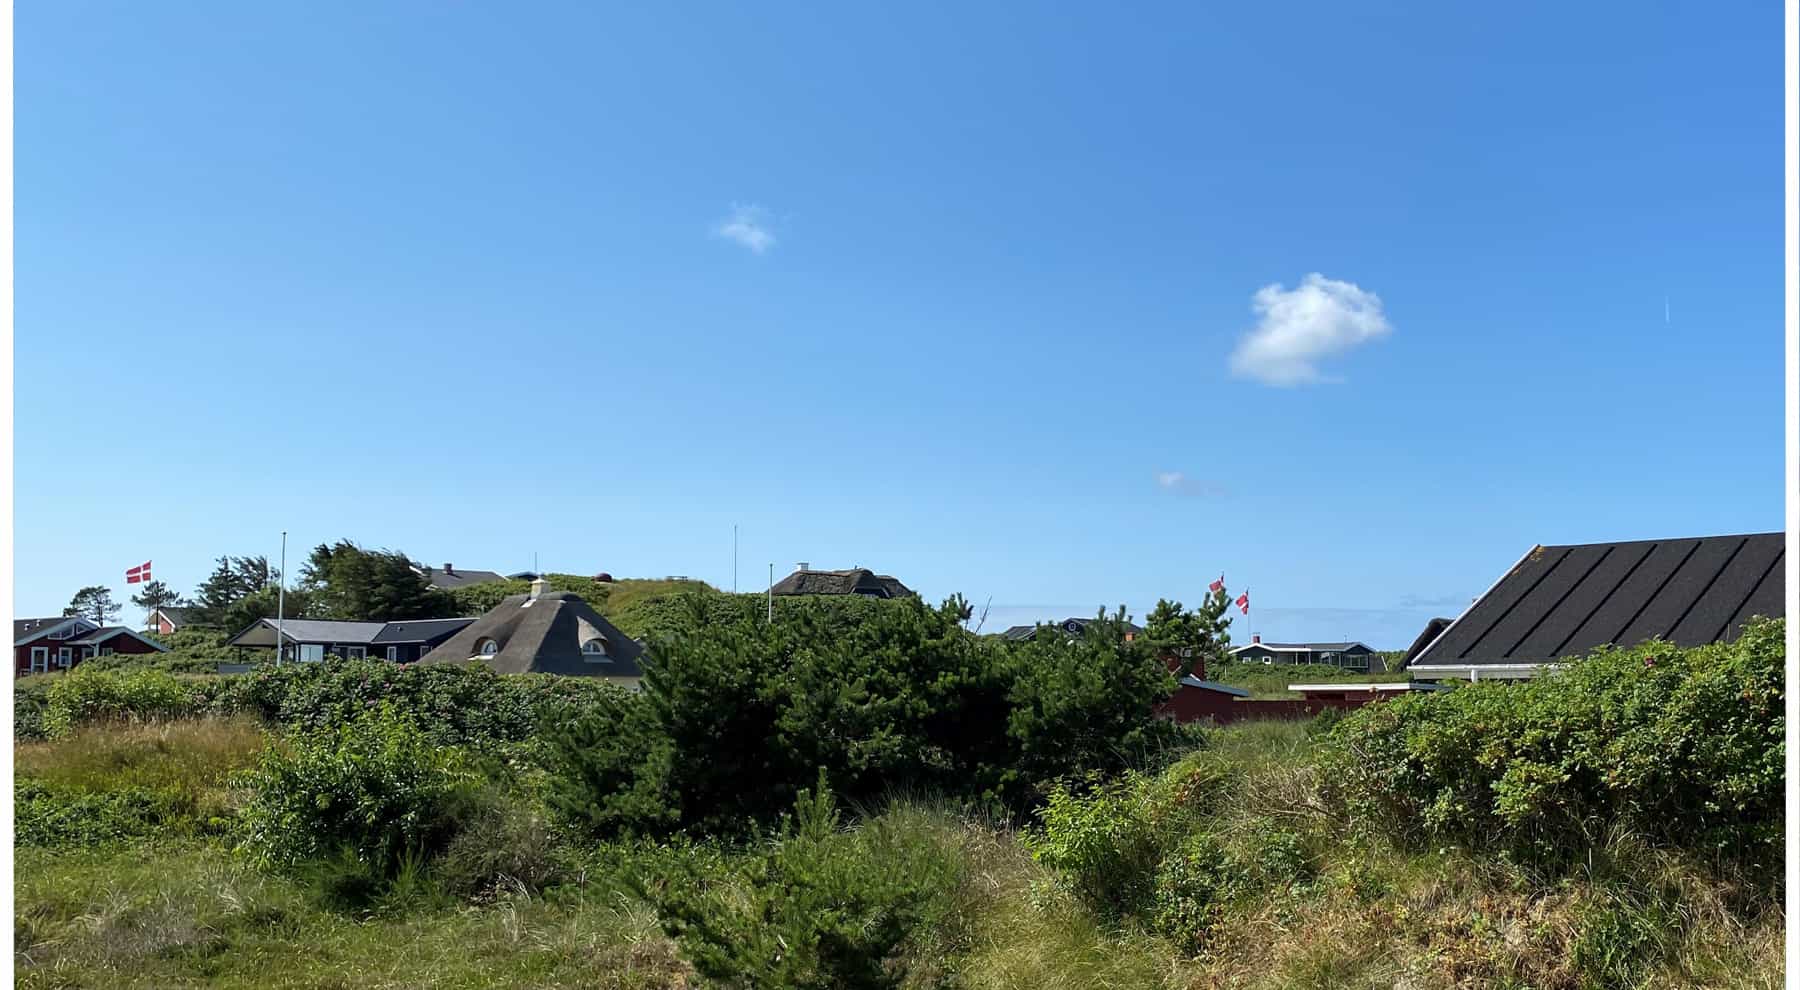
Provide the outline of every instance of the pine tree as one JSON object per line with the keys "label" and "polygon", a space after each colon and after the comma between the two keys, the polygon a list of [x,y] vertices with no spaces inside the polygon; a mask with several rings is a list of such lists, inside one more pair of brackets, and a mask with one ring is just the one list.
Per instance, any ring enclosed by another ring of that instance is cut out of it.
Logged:
{"label": "pine tree", "polygon": [[89,619],[103,626],[117,617],[121,609],[111,598],[110,590],[104,586],[88,586],[79,590],[62,613],[65,617],[77,616]]}
{"label": "pine tree", "polygon": [[157,609],[184,605],[183,597],[161,581],[153,580],[145,585],[140,593],[131,597],[130,602],[145,611],[147,616],[146,625]]}
{"label": "pine tree", "polygon": [[1230,594],[1222,588],[1208,594],[1194,611],[1187,611],[1180,601],[1160,600],[1147,618],[1145,637],[1163,658],[1174,657],[1180,660],[1178,671],[1182,675],[1202,673],[1209,667],[1217,667],[1230,661],[1230,636],[1228,631],[1232,621],[1228,613],[1231,603]]}

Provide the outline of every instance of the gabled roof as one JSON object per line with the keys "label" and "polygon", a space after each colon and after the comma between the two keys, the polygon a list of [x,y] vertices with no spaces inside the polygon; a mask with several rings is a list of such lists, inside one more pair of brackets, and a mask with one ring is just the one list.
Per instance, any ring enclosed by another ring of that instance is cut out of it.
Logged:
{"label": "gabled roof", "polygon": [[1415,658],[1454,621],[1444,616],[1431,619],[1400,660],[1397,666],[1402,669],[1411,664]]}
{"label": "gabled roof", "polygon": [[164,617],[176,628],[193,623],[196,619],[196,614],[201,610],[191,606],[166,606],[156,609],[154,613]]}
{"label": "gabled roof", "polygon": [[414,568],[423,576],[432,587],[440,589],[452,589],[474,584],[507,580],[505,576],[497,572],[484,570],[468,570],[456,568],[447,571],[441,568],[418,567]]}
{"label": "gabled roof", "polygon": [[[1084,631],[1088,623],[1095,621],[1091,618],[1071,617],[1059,621],[1028,625],[1016,625],[1005,630],[1001,635],[1008,640],[1017,641],[1029,640],[1035,636],[1038,629],[1042,626],[1057,628],[1071,635],[1078,635]],[[1144,628],[1128,621],[1125,625],[1128,631],[1135,634],[1144,633]]]}
{"label": "gabled roof", "polygon": [[72,623],[76,623],[89,628],[98,628],[97,623],[79,616],[59,616],[55,617],[15,619],[13,623],[15,646],[19,646],[47,635]]}
{"label": "gabled roof", "polygon": [[1260,648],[1277,652],[1343,652],[1357,647],[1374,652],[1367,645],[1359,642],[1292,643],[1254,642],[1246,645],[1233,648],[1230,652],[1235,653],[1250,649]]}
{"label": "gabled roof", "polygon": [[97,646],[121,636],[127,636],[152,647],[159,652],[167,652],[167,647],[150,639],[127,627],[121,626],[110,626],[97,629],[82,636],[68,641],[70,646]]}
{"label": "gabled roof", "polygon": [[396,621],[387,623],[370,641],[377,644],[405,644],[426,642],[449,635],[474,622],[474,617]]}
{"label": "gabled roof", "polygon": [[[350,621],[289,618],[280,621],[280,631],[286,642],[359,645],[370,645],[387,624],[380,622]],[[278,623],[273,617],[258,620],[228,641],[227,645],[273,647]]]}
{"label": "gabled roof", "polygon": [[[547,673],[564,675],[633,678],[641,675],[639,660],[644,648],[597,613],[583,598],[571,592],[546,592],[535,598],[528,594],[512,595],[418,660],[422,663],[485,662],[501,673]],[[583,654],[582,645],[595,637],[606,643],[606,659],[600,662]],[[478,657],[478,644],[491,638],[499,647],[491,657]]]}
{"label": "gabled roof", "polygon": [[913,592],[897,579],[887,575],[878,575],[865,568],[853,568],[845,570],[797,570],[776,583],[770,592],[775,595],[826,595],[863,594],[877,597],[896,598],[912,596]]}
{"label": "gabled roof", "polygon": [[1731,536],[1535,547],[1412,660],[1411,669],[1530,665],[1585,654],[1607,643],[1627,647],[1658,637],[1682,648],[1735,639],[1746,620],[1755,615],[1774,617],[1784,615],[1784,534],[1780,532]]}
{"label": "gabled roof", "polygon": [[1218,682],[1202,680],[1191,675],[1184,675],[1179,682],[1182,687],[1195,688],[1227,694],[1239,698],[1247,698],[1251,695],[1248,690],[1231,686]]}

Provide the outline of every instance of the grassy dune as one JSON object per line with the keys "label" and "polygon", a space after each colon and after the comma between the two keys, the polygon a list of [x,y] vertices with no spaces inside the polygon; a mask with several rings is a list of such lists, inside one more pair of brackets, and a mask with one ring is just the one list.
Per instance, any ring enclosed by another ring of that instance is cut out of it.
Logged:
{"label": "grassy dune", "polygon": [[[1226,886],[1192,938],[1153,934],[1140,920],[1105,921],[1074,895],[1066,877],[1036,861],[1019,832],[1004,823],[968,819],[924,802],[897,802],[873,819],[896,841],[930,843],[951,851],[958,879],[941,891],[929,926],[906,945],[907,987],[1390,988],[1779,987],[1784,920],[1775,904],[1747,910],[1741,895],[1680,858],[1614,835],[1584,874],[1549,878],[1466,849],[1404,851],[1378,839],[1353,837],[1322,803],[1306,757],[1316,742],[1303,723],[1251,723],[1219,731],[1208,748],[1182,759],[1146,786],[1177,797],[1165,828],[1205,835],[1230,857],[1254,855],[1274,833],[1294,836],[1298,854],[1285,881]],[[22,987],[682,987],[700,984],[628,880],[656,869],[657,857],[630,848],[563,843],[558,881],[538,893],[500,887],[472,900],[451,897],[426,879],[404,884],[378,903],[355,911],[332,907],[308,878],[267,875],[233,852],[231,834],[161,823],[143,834],[72,848],[39,841],[17,847],[15,963]],[[243,722],[206,722],[86,728],[60,743],[15,745],[19,779],[49,794],[89,796],[128,789],[185,793],[194,817],[230,816],[233,776],[267,742],[260,729]]]}

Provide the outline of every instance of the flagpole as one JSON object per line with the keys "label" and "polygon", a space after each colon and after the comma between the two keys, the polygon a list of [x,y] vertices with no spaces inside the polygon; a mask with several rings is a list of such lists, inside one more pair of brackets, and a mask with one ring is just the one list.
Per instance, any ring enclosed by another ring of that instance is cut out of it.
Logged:
{"label": "flagpole", "polygon": [[275,661],[276,665],[280,666],[284,642],[285,569],[286,532],[282,531],[281,553],[278,574],[278,614],[276,656]]}

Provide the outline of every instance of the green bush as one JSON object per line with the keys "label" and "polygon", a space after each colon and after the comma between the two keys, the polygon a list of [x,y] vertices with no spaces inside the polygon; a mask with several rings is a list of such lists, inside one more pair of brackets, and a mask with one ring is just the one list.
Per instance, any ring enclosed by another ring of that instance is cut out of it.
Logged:
{"label": "green bush", "polygon": [[1196,952],[1202,947],[1206,933],[1218,919],[1222,897],[1221,884],[1228,881],[1232,865],[1214,837],[1205,833],[1197,833],[1190,836],[1156,868],[1150,915],[1154,929],[1171,938],[1187,952]]}
{"label": "green bush", "polygon": [[567,725],[549,732],[545,747],[547,804],[565,821],[593,837],[630,836],[665,833],[678,824],[678,809],[667,790],[672,749],[654,722],[647,702],[640,696],[614,691]]}
{"label": "green bush", "polygon": [[1027,834],[1025,842],[1036,860],[1057,872],[1075,895],[1099,915],[1113,921],[1146,909],[1168,832],[1160,828],[1150,796],[1150,781],[1138,774],[1132,773],[1106,782],[1095,776],[1088,779],[1085,793],[1058,783],[1039,812],[1041,829]]}
{"label": "green bush", "polygon": [[43,726],[49,736],[60,735],[79,725],[103,721],[159,721],[191,716],[199,711],[201,697],[192,680],[156,670],[140,669],[121,672],[91,671],[78,667],[67,674],[54,678],[48,690]]}
{"label": "green bush", "polygon": [[392,874],[410,859],[439,852],[469,811],[478,779],[461,751],[443,746],[391,706],[381,706],[331,729],[297,733],[284,745],[271,746],[245,780],[250,796],[240,815],[245,847],[264,865],[289,869],[309,860],[323,860],[345,851],[380,874]]}
{"label": "green bush", "polygon": [[432,872],[447,892],[468,898],[514,891],[539,892],[569,875],[569,861],[557,834],[540,810],[491,786],[480,795],[432,865]]}
{"label": "green bush", "polygon": [[1605,650],[1522,684],[1472,684],[1444,694],[1405,697],[1361,708],[1344,718],[1321,746],[1321,776],[1328,798],[1363,829],[1413,841],[1445,839],[1501,848],[1549,866],[1569,862],[1619,826],[1657,842],[1735,864],[1770,882],[1781,874],[1785,655],[1780,621],[1757,621],[1734,642],[1684,649],[1653,642],[1627,650]]}
{"label": "green bush", "polygon": [[196,831],[197,824],[193,796],[184,789],[132,787],[102,792],[88,792],[54,788],[32,778],[18,778],[14,785],[15,843],[19,845],[68,846],[92,846],[112,842]]}
{"label": "green bush", "polygon": [[960,867],[953,851],[938,846],[930,836],[874,820],[845,833],[822,773],[816,788],[800,792],[794,814],[771,844],[753,855],[741,874],[727,879],[685,868],[659,890],[643,884],[639,890],[656,905],[663,926],[698,972],[724,986],[789,990],[793,988],[888,988],[902,986],[908,971],[905,948],[916,934],[930,928],[948,909],[948,895],[958,885]]}
{"label": "green bush", "polygon": [[15,678],[14,705],[14,739],[23,741],[38,740],[48,738],[48,729],[45,723],[51,678],[41,676],[35,677]]}

